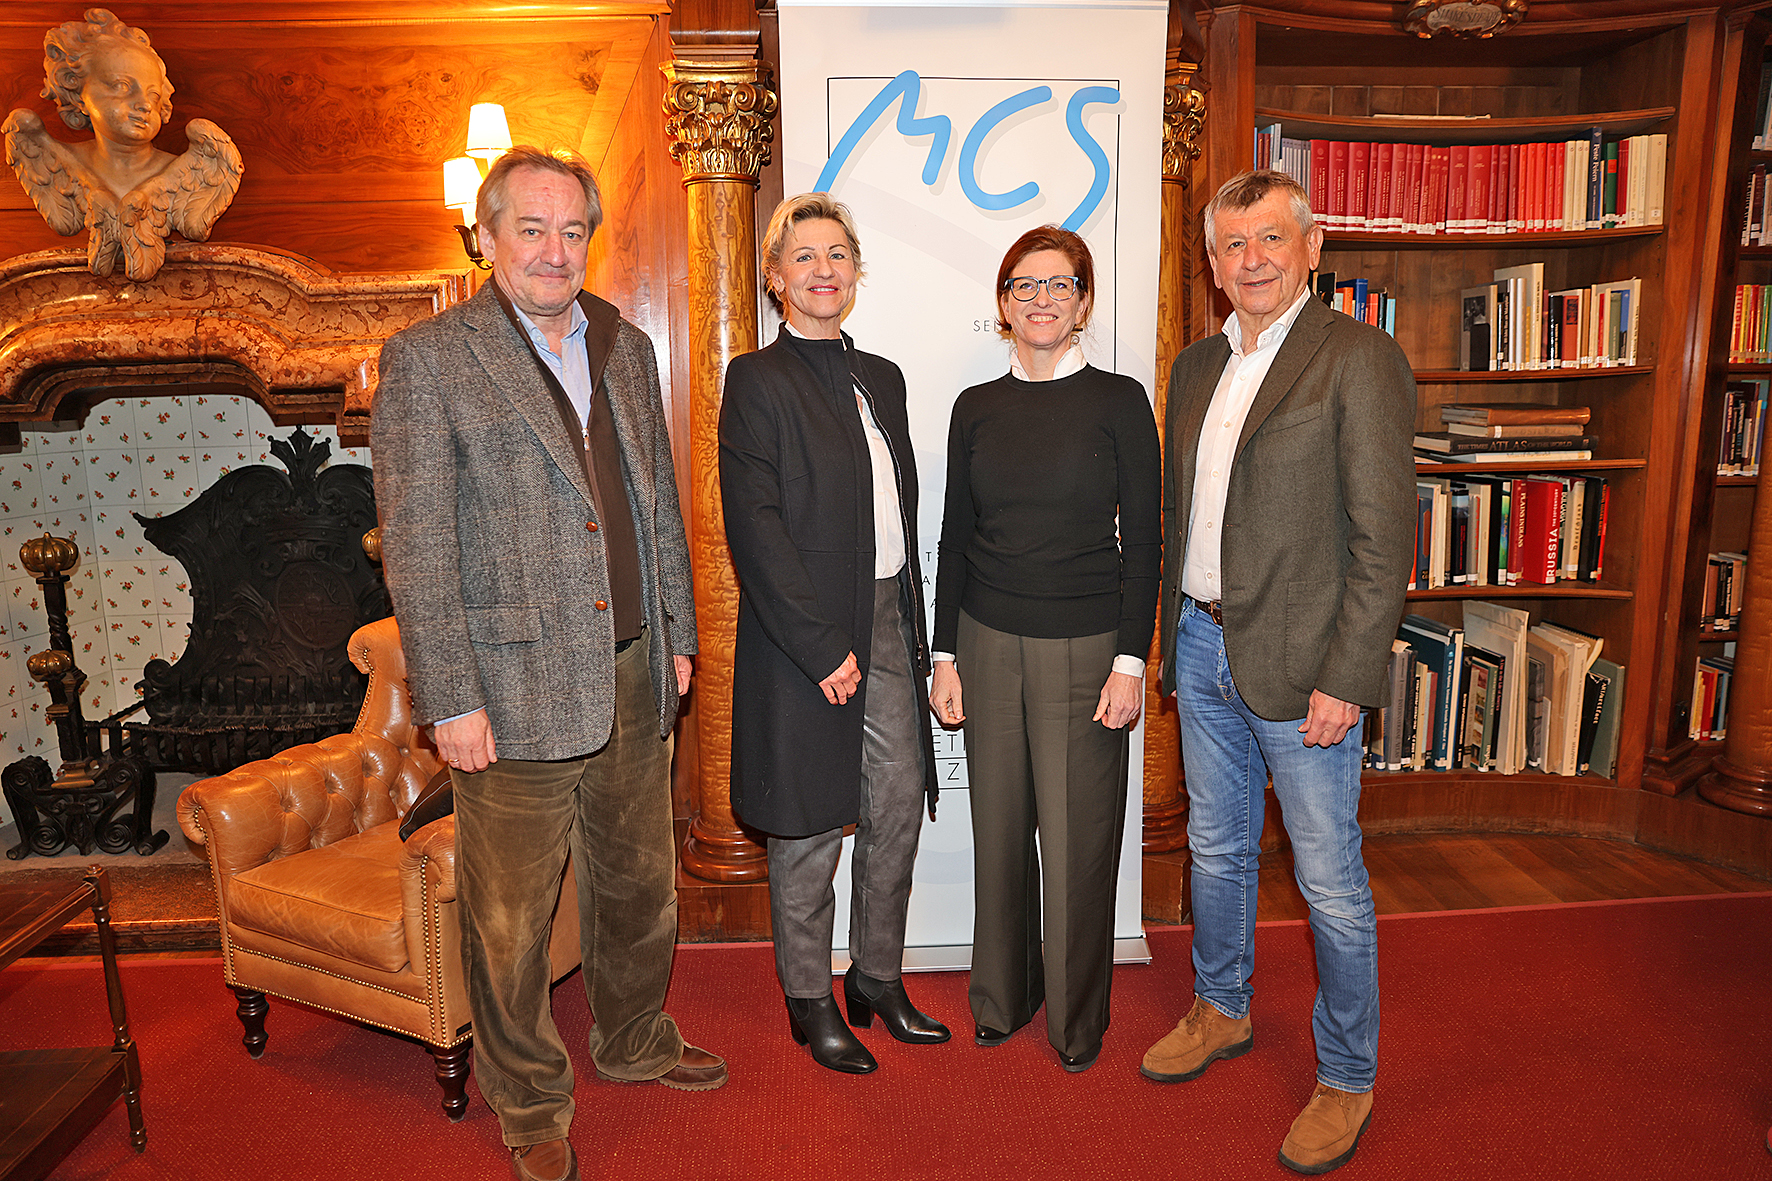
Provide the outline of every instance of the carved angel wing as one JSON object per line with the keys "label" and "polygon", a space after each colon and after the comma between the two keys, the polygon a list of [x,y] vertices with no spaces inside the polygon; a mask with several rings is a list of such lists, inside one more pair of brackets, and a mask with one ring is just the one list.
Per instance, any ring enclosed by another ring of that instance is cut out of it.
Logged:
{"label": "carved angel wing", "polygon": [[229,206],[238,189],[243,171],[243,161],[232,139],[210,120],[194,119],[185,128],[191,146],[161,178],[178,185],[170,194],[169,214],[172,228],[191,241],[204,242],[215,222]]}
{"label": "carved angel wing", "polygon": [[127,276],[140,282],[152,277],[164,262],[166,235],[175,230],[190,241],[203,241],[236,194],[243,169],[241,158],[232,140],[211,121],[196,119],[187,124],[186,132],[192,146],[166,169],[131,192],[123,203],[120,242]]}
{"label": "carved angel wing", "polygon": [[12,111],[0,129],[4,136],[6,160],[39,213],[59,235],[73,235],[88,224],[84,190],[76,178],[82,169],[62,144],[47,133],[41,120],[34,112],[21,108]]}

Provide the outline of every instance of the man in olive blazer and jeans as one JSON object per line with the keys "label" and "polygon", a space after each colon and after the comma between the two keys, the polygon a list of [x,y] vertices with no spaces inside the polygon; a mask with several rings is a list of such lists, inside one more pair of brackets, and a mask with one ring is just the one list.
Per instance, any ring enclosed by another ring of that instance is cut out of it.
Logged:
{"label": "man in olive blazer and jeans", "polygon": [[677,931],[669,741],[697,646],[691,575],[651,341],[606,303],[581,291],[590,237],[602,217],[595,177],[578,157],[518,147],[496,162],[480,192],[479,228],[494,275],[471,300],[392,337],[382,351],[371,438],[386,576],[399,620],[417,718],[430,725],[454,779],[459,909],[479,1087],[498,1115],[518,1178],[551,1181],[578,1176],[567,1134],[573,1112],[573,1071],[549,1010],[548,932],[568,853],[576,867],[585,987],[595,1021],[589,1045],[600,1078],[706,1091],[726,1081],[721,1059],[688,1045],[663,1007]]}
{"label": "man in olive blazer and jeans", "polygon": [[1281,1147],[1280,1161],[1302,1173],[1326,1172],[1350,1159],[1371,1115],[1378,1028],[1375,910],[1359,847],[1360,708],[1379,705],[1413,554],[1415,502],[1412,451],[1416,390],[1408,361],[1391,337],[1323,306],[1308,290],[1322,242],[1303,190],[1281,172],[1262,171],[1233,178],[1206,208],[1206,230],[1213,275],[1236,311],[1222,333],[1189,347],[1175,361],[1168,386],[1162,639],[1164,687],[1176,692],[1188,793],[1196,996],[1190,1013],[1147,1054],[1141,1072],[1159,1082],[1182,1082],[1253,1048],[1250,1006],[1259,845],[1269,775],[1291,839],[1298,881],[1310,906],[1320,985],[1313,1015],[1318,1086]]}

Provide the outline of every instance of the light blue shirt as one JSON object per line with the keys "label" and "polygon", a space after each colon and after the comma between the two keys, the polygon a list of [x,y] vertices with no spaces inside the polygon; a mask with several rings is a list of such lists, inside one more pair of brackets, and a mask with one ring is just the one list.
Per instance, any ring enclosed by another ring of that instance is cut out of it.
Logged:
{"label": "light blue shirt", "polygon": [[590,380],[586,338],[588,319],[575,299],[570,308],[570,325],[562,340],[562,351],[556,354],[550,347],[546,336],[522,309],[512,305],[519,321],[542,359],[562,386],[579,418],[581,430],[588,430],[588,421],[593,392]]}

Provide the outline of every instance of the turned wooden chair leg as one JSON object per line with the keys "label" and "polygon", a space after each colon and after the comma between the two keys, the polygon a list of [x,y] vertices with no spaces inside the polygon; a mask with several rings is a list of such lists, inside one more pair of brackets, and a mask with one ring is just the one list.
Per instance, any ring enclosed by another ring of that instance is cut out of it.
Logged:
{"label": "turned wooden chair leg", "polygon": [[268,1038],[265,1028],[265,1022],[269,1007],[266,997],[262,992],[235,986],[231,986],[238,999],[237,1015],[245,1031],[242,1042],[251,1057],[258,1060],[263,1054]]}
{"label": "turned wooden chair leg", "polygon": [[464,1118],[468,1102],[465,1089],[470,1070],[471,1039],[467,1039],[452,1047],[428,1046],[435,1063],[435,1076],[443,1092],[443,1111],[451,1122],[458,1122]]}

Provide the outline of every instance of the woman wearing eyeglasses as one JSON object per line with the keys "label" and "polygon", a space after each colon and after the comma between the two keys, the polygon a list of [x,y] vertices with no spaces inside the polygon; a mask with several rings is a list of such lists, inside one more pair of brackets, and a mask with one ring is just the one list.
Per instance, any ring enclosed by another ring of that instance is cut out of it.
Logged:
{"label": "woman wearing eyeglasses", "polygon": [[997,281],[1000,333],[1013,344],[1007,375],[963,392],[954,405],[949,434],[947,489],[937,577],[931,708],[944,726],[964,725],[975,852],[975,925],[969,997],[979,1046],[999,1046],[1046,1004],[1048,1036],[1066,1071],[1086,1071],[1096,1060],[1108,1022],[1115,891],[1127,790],[1128,733],[1142,707],[1144,661],[1153,635],[1160,567],[1160,457],[1152,406],[1138,381],[1089,366],[1078,341],[1093,307],[1094,267],[1086,242],[1070,231],[1047,225],[1024,234],[1003,258]]}

